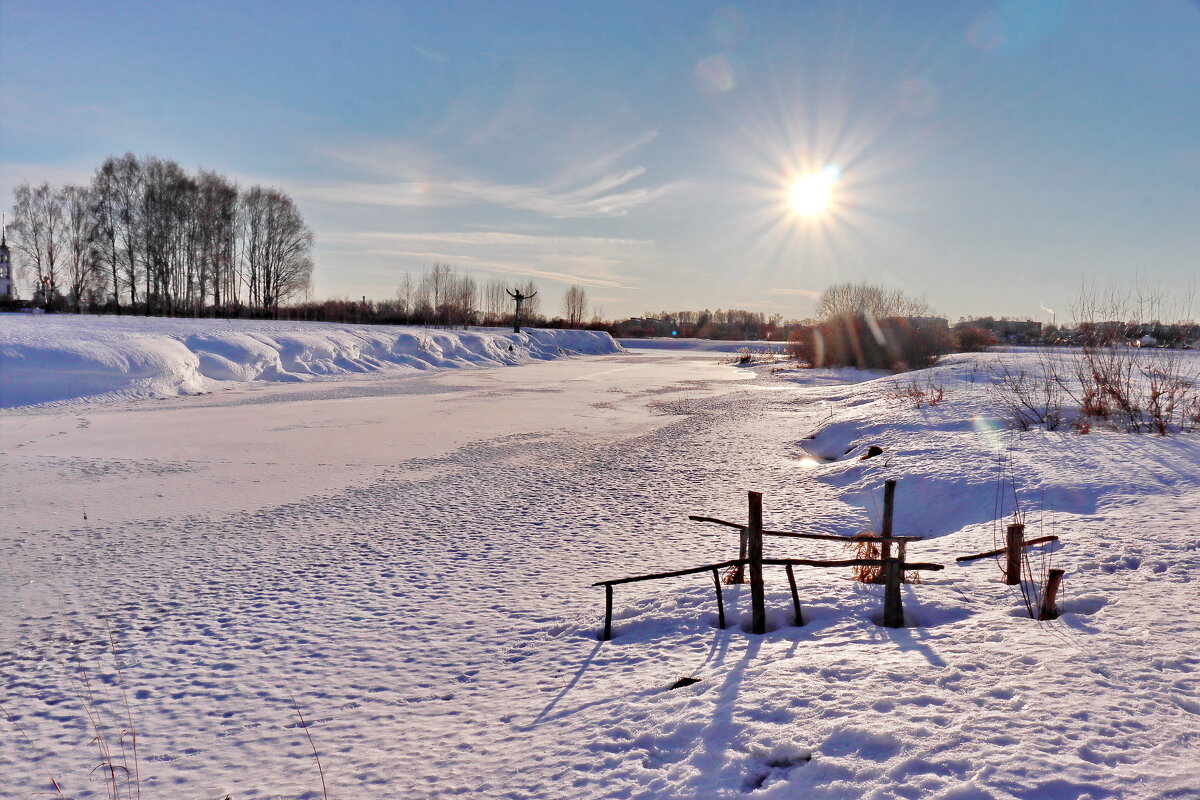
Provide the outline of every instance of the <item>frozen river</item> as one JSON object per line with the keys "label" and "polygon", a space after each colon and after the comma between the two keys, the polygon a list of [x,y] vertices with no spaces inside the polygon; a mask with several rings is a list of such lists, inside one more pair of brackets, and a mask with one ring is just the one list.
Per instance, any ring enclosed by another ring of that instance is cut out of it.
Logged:
{"label": "frozen river", "polygon": [[[332,798],[511,798],[872,797],[1011,798],[1194,797],[1197,626],[1173,611],[1194,588],[1195,537],[1171,532],[1198,516],[1195,438],[1028,436],[1014,470],[1045,483],[1027,492],[1057,504],[1045,521],[1070,539],[1067,614],[1056,624],[1019,619],[1020,597],[998,582],[991,566],[951,569],[905,591],[913,628],[877,628],[878,590],[827,572],[801,574],[808,625],[790,628],[786,583],[768,575],[771,633],[754,638],[736,626],[746,599],[729,586],[733,628],[716,631],[711,583],[698,579],[617,588],[617,639],[597,642],[603,597],[593,581],[732,558],[737,540],[723,529],[687,523],[688,512],[740,519],[746,488],[765,492],[768,526],[848,533],[873,526],[871,494],[888,474],[901,477],[899,525],[926,525],[920,556],[952,565],[954,555],[991,546],[994,456],[980,430],[975,366],[948,366],[949,402],[936,409],[900,409],[877,384],[802,386],[726,363],[729,354],[652,350],[405,378],[358,377],[301,384],[243,384],[217,394],[2,411],[3,530],[0,534],[0,667],[4,709],[21,727],[0,718],[0,795],[51,791],[50,774],[70,797],[107,797],[95,735],[105,738],[120,781],[136,771],[145,798],[321,798],[320,775],[291,698],[308,719]],[[813,468],[798,444],[819,431],[812,445],[854,455]],[[859,462],[856,447],[882,443],[887,457]],[[702,679],[687,689],[667,690],[681,675]],[[1135,525],[1146,538],[1113,537]]]}

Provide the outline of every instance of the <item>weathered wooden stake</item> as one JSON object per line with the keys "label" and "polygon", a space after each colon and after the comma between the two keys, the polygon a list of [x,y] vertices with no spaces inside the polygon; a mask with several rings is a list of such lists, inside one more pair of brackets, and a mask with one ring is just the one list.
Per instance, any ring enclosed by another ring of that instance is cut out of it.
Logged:
{"label": "weathered wooden stake", "polygon": [[609,584],[605,584],[606,598],[606,607],[605,626],[602,641],[609,641],[612,637],[612,630],[613,585]]}
{"label": "weathered wooden stake", "polygon": [[1044,591],[1038,619],[1042,621],[1057,619],[1059,614],[1056,604],[1056,599],[1065,571],[1061,569],[1050,569]]}
{"label": "weathered wooden stake", "polygon": [[901,582],[904,583],[908,582],[904,570],[904,566],[906,559],[906,552],[907,542],[899,542],[897,545],[897,549],[898,559],[901,565]]}
{"label": "weathered wooden stake", "polygon": [[903,572],[903,564],[899,559],[889,558],[883,564],[884,586],[884,609],[883,626],[891,628],[899,628],[904,627],[904,618],[902,602],[901,587]]}
{"label": "weathered wooden stake", "polygon": [[791,590],[794,610],[794,626],[803,626],[804,624],[796,582],[794,575],[793,565],[787,564],[786,570]]}
{"label": "weathered wooden stake", "polygon": [[765,597],[763,578],[763,535],[762,494],[758,492],[749,492],[749,523],[747,527],[747,554],[751,587],[752,615],[752,634],[763,634],[766,630]]}
{"label": "weathered wooden stake", "polygon": [[[885,483],[885,491],[883,513],[881,528],[881,537],[891,537],[893,528],[894,503],[896,484],[895,479],[887,479]],[[891,557],[891,545],[890,541],[883,541],[881,547],[881,559],[886,560]]]}
{"label": "weathered wooden stake", "polygon": [[1023,539],[1024,525],[1020,524],[1013,524],[1008,526],[1006,534],[1006,558],[1005,579],[1006,585],[1019,585],[1021,573],[1021,559],[1024,543]]}
{"label": "weathered wooden stake", "polygon": [[714,582],[718,607],[719,621],[719,626],[722,630],[726,628],[726,624],[720,575],[718,568],[712,569],[712,575]]}

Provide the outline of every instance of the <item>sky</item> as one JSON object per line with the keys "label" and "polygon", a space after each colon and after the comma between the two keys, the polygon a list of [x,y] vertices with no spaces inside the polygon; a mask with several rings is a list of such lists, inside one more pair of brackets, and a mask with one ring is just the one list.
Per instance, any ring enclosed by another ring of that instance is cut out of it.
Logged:
{"label": "sky", "polygon": [[[607,318],[668,309],[743,308],[793,318],[808,316],[820,291],[833,283],[865,281],[921,296],[946,317],[993,315],[1064,321],[1086,286],[1158,292],[1176,304],[1200,281],[1200,3],[1187,0],[963,2],[518,2],[72,2],[0,0],[0,203],[7,209],[18,184],[85,182],[106,156],[131,151],[221,172],[244,185],[263,183],[289,192],[316,234],[314,296],[388,299],[405,276],[442,261],[481,279],[535,280],[551,312],[568,285],[580,284]],[[792,202],[794,185],[812,174],[828,188],[827,204],[807,215]]]}

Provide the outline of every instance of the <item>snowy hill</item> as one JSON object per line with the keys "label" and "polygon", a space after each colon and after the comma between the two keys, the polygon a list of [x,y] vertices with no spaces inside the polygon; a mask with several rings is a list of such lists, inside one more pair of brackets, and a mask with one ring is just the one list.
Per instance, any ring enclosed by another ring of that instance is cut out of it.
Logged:
{"label": "snowy hill", "polygon": [[528,329],[519,335],[502,329],[440,330],[402,326],[371,326],[327,323],[97,316],[0,314],[0,408],[96,397],[133,399],[210,392],[236,381],[302,382],[324,377],[376,372],[404,373],[443,369],[511,365],[559,358],[573,354],[611,354],[622,350],[606,332]]}

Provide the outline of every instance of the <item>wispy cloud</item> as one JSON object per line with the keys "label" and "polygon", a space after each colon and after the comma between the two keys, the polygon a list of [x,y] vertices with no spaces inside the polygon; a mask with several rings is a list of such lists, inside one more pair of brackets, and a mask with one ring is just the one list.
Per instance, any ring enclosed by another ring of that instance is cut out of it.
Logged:
{"label": "wispy cloud", "polygon": [[634,209],[655,202],[682,187],[679,181],[650,186],[630,186],[647,172],[641,165],[620,167],[617,163],[654,139],[658,132],[651,131],[612,151],[580,162],[543,181],[527,184],[497,183],[444,166],[435,158],[403,143],[350,151],[325,151],[326,155],[384,179],[348,181],[298,187],[293,191],[303,201],[384,206],[441,208],[473,205],[532,212],[552,218],[599,218],[624,216]]}
{"label": "wispy cloud", "polygon": [[769,288],[767,293],[771,295],[804,297],[812,299],[818,298],[822,293],[816,290],[785,288]]}
{"label": "wispy cloud", "polygon": [[497,231],[402,232],[365,231],[333,234],[323,238],[327,241],[366,245],[385,241],[441,242],[472,245],[522,245],[543,248],[584,248],[638,246],[653,244],[653,240],[600,237],[545,236]]}
{"label": "wispy cloud", "polygon": [[448,262],[468,271],[539,278],[600,288],[627,289],[635,288],[637,283],[618,273],[627,260],[639,258],[655,243],[649,240],[599,237],[548,235],[543,236],[499,231],[464,231],[396,232],[368,231],[335,233],[324,236],[321,242],[335,252],[373,258],[381,257],[398,261],[400,265],[423,266],[435,262]]}

